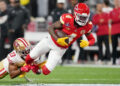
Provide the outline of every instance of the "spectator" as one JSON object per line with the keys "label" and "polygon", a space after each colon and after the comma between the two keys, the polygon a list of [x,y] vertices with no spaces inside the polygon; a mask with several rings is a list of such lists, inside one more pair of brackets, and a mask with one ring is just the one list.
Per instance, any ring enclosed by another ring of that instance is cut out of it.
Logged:
{"label": "spectator", "polygon": [[113,51],[112,56],[113,54],[113,63],[115,66],[116,62],[116,58],[120,57],[118,56],[117,55],[117,50],[118,42],[118,38],[120,35],[120,5],[119,0],[114,0],[114,4],[115,6],[113,10],[113,11],[110,12],[110,16],[112,27],[111,33],[112,35],[112,46],[113,50],[111,51]]}
{"label": "spectator", "polygon": [[[93,17],[93,24],[98,26],[97,33],[96,31],[97,36],[97,40],[99,49],[99,61],[106,59],[104,60],[110,60],[110,55],[109,42],[109,38],[108,34],[109,36],[108,24],[109,18],[109,14],[102,12],[102,4],[100,3],[96,5],[98,6],[96,7],[97,11],[95,15]],[[106,50],[105,54],[107,54],[105,56],[107,57],[103,59],[103,42],[105,44]]]}
{"label": "spectator", "polygon": [[4,47],[5,45],[5,40],[7,37],[8,32],[7,29],[7,21],[8,17],[7,12],[7,6],[5,1],[3,0],[1,0],[0,3],[0,60],[2,60],[5,56],[5,52],[6,52]]}
{"label": "spectator", "polygon": [[68,8],[67,9],[69,13],[73,13],[74,6],[78,3],[78,0],[70,0],[70,4]]}
{"label": "spectator", "polygon": [[31,8],[30,4],[31,0],[20,0],[20,4],[28,9],[31,14]]}
{"label": "spectator", "polygon": [[48,0],[48,6],[49,10],[48,8],[49,12],[49,16],[55,7],[56,9],[56,4],[57,0]]}
{"label": "spectator", "polygon": [[110,13],[113,9],[114,8],[110,7],[110,1],[108,0],[104,0],[103,8],[102,11],[108,13]]}
{"label": "spectator", "polygon": [[67,13],[67,12],[64,8],[65,0],[57,0],[57,6],[51,13],[52,19],[53,17],[53,22],[58,21],[60,17],[63,13]]}
{"label": "spectator", "polygon": [[13,48],[13,46],[12,45],[15,39],[20,37],[24,37],[24,31],[27,27],[28,23],[29,25],[30,20],[30,16],[28,10],[24,7],[20,5],[20,1],[18,0],[9,0],[13,2],[10,2],[14,4],[12,5],[12,4],[9,4],[13,6],[11,6],[11,8],[9,10],[9,21],[8,19],[9,25],[9,37],[11,48],[10,50],[14,49]]}
{"label": "spectator", "polygon": [[38,16],[37,11],[38,9],[37,0],[32,0],[30,1],[31,9],[31,14],[33,17],[37,17]]}

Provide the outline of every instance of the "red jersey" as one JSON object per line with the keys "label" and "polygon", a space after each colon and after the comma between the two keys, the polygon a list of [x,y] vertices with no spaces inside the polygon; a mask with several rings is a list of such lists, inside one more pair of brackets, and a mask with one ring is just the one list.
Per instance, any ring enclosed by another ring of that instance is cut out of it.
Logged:
{"label": "red jersey", "polygon": [[[64,14],[60,17],[60,21],[63,25],[62,31],[68,35],[69,39],[69,44],[67,45],[71,46],[70,45],[84,34],[86,34],[90,32],[92,28],[92,22],[87,23],[85,26],[80,27],[76,27],[74,24],[74,18],[72,14]],[[59,45],[54,39],[52,36],[52,39],[56,45],[60,47],[67,48],[68,46],[64,47]]]}
{"label": "red jersey", "polygon": [[[109,19],[109,14],[107,13],[103,13],[99,14],[95,14],[93,17],[93,21],[92,21],[94,25],[97,25],[98,27],[98,29],[96,33],[98,36],[104,35],[108,35],[109,33],[108,23]],[[103,22],[100,22],[100,20],[103,20]]]}
{"label": "red jersey", "polygon": [[113,11],[110,12],[110,16],[109,16],[112,21],[112,29],[111,33],[112,35],[117,34],[119,34],[120,32],[120,8],[114,8]]}

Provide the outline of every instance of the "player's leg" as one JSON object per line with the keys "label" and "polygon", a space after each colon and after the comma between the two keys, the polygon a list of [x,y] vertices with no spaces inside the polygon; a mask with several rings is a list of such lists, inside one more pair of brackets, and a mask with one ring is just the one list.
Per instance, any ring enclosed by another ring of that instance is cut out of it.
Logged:
{"label": "player's leg", "polygon": [[0,63],[0,79],[4,78],[7,74],[8,74],[3,65],[3,61],[1,62]]}
{"label": "player's leg", "polygon": [[[45,38],[39,42],[33,49],[33,51],[32,49],[29,55],[29,56],[31,59],[35,59],[42,55],[43,54],[47,53],[50,49],[49,46],[49,42],[47,38]],[[27,59],[27,58],[26,57],[26,59]],[[29,58],[28,57],[28,59],[29,59]]]}
{"label": "player's leg", "polygon": [[116,64],[117,52],[118,40],[118,35],[112,35],[112,49],[113,61],[114,66]]}
{"label": "player's leg", "polygon": [[44,75],[48,75],[55,67],[62,57],[66,50],[67,49],[62,49],[64,50],[51,50],[49,54],[48,59],[46,63],[42,68],[42,72]]}
{"label": "player's leg", "polygon": [[110,61],[111,57],[110,55],[110,51],[109,40],[109,36],[107,35],[104,36],[104,41],[106,49],[105,56],[106,54],[106,56],[105,60]]}
{"label": "player's leg", "polygon": [[99,60],[103,60],[103,51],[102,53],[103,48],[102,43],[103,41],[102,36],[99,36],[97,37],[98,41],[97,39],[98,43],[99,53],[98,58]]}

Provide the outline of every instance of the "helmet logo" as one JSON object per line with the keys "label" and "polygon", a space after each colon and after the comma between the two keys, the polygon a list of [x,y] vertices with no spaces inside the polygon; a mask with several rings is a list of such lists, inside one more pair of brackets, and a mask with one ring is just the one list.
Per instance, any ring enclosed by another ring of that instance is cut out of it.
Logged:
{"label": "helmet logo", "polygon": [[78,11],[78,5],[79,5],[78,3],[75,7],[75,10]]}
{"label": "helmet logo", "polygon": [[19,45],[16,41],[14,44],[17,48]]}

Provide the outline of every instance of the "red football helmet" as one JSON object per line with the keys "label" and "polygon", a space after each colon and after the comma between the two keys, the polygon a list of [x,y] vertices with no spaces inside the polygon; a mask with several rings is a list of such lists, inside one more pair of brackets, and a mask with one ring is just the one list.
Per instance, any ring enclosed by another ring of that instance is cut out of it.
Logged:
{"label": "red football helmet", "polygon": [[84,3],[78,3],[74,8],[74,16],[76,23],[80,25],[81,26],[85,26],[89,19],[90,13],[89,7]]}

